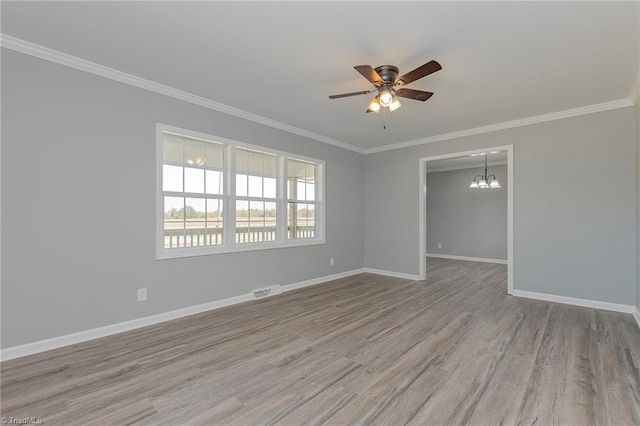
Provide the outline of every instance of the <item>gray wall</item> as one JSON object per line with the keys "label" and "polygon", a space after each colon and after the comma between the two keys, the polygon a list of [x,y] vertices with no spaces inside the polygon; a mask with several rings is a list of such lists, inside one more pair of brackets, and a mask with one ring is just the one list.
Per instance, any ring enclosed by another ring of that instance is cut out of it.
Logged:
{"label": "gray wall", "polygon": [[[427,173],[427,252],[432,253],[474,257],[507,260],[507,167],[503,165],[489,167],[489,173],[496,175],[501,188],[482,190],[468,188],[473,177],[484,172],[484,168],[476,168]],[[441,242],[442,248],[436,246]]]}
{"label": "gray wall", "polygon": [[[2,49],[2,251],[1,348],[5,348],[238,295],[269,284],[286,284],[368,266],[372,268],[418,274],[418,158],[510,143],[515,145],[515,287],[519,289],[626,304],[636,296],[640,307],[640,287],[635,292],[636,270],[636,198],[640,199],[635,179],[636,147],[640,142],[635,135],[639,106],[365,156],[4,49]],[[155,127],[156,121],[325,160],[327,185],[327,241],[326,245],[155,261]],[[149,288],[149,302],[136,303],[136,288]],[[330,268],[328,258],[336,257],[336,266]]]}
{"label": "gray wall", "polygon": [[[385,152],[365,156],[365,267],[414,274],[419,274],[418,249],[419,158],[510,144],[514,144],[514,284],[516,289],[609,302],[628,304],[635,296],[634,284],[636,271],[635,166],[635,109],[630,107],[614,110]],[[382,227],[377,224],[392,221],[394,226]]]}
{"label": "gray wall", "polygon": [[[75,70],[4,49],[2,53],[2,306],[2,344],[4,348],[243,294],[266,285],[292,283],[363,267],[363,155],[355,153]],[[156,261],[155,256],[156,122],[162,123],[326,160],[326,244],[322,245]],[[148,287],[149,301],[136,303],[136,288]],[[335,257],[336,265],[329,267],[329,257]]]}

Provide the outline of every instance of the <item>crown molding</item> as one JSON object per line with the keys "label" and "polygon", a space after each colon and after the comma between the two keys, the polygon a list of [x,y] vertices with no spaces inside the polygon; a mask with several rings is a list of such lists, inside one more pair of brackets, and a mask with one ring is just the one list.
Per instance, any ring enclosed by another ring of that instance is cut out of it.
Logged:
{"label": "crown molding", "polygon": [[468,136],[491,132],[545,122],[600,112],[620,108],[632,106],[633,104],[630,99],[621,99],[613,101],[582,107],[546,114],[515,120],[490,125],[423,138],[374,148],[365,149],[363,154],[369,154],[421,145]]}
{"label": "crown molding", "polygon": [[629,98],[520,119],[459,131],[403,142],[372,148],[364,149],[348,143],[334,139],[252,113],[193,94],[67,54],[39,45],[5,34],[0,34],[0,46],[15,51],[116,81],[203,107],[254,122],[358,153],[370,154],[426,144],[539,123],[632,106],[637,102],[640,95],[640,73],[637,79]]}
{"label": "crown molding", "polygon": [[196,105],[284,131],[348,150],[360,153],[365,152],[362,148],[290,125],[255,114],[184,91],[111,68],[67,54],[11,36],[4,34],[0,34],[0,46],[8,49],[96,75]]}

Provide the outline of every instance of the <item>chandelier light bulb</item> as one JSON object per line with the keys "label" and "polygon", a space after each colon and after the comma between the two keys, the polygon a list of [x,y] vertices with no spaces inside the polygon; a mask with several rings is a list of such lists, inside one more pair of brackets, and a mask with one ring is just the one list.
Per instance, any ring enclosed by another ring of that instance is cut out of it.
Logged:
{"label": "chandelier light bulb", "polygon": [[481,188],[487,188],[487,183],[485,179],[480,179],[480,181],[478,183],[478,187]]}
{"label": "chandelier light bulb", "polygon": [[500,188],[500,185],[497,179],[496,180],[495,178],[490,181],[489,186],[491,188]]}
{"label": "chandelier light bulb", "polygon": [[475,180],[473,180],[470,185],[469,188],[478,188],[478,182]]}

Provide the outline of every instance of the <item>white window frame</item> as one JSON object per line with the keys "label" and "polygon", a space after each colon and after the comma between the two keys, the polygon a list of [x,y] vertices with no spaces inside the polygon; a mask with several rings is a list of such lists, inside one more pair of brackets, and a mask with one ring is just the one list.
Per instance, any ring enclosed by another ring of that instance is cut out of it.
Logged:
{"label": "white window frame", "polygon": [[[173,126],[157,123],[156,128],[156,259],[159,260],[208,255],[305,246],[325,244],[325,161],[257,145],[242,142]],[[224,193],[222,197],[223,203],[223,241],[222,245],[172,248],[164,248],[164,208],[163,175],[163,131],[186,135],[223,143],[225,148]],[[278,155],[276,206],[277,210],[277,231],[276,240],[271,242],[245,243],[236,244],[235,206],[236,202],[235,179],[236,169],[235,147],[241,147]],[[287,234],[287,162],[288,158],[310,161],[317,164],[317,195],[315,219],[316,233],[314,238],[306,238],[288,239]]]}

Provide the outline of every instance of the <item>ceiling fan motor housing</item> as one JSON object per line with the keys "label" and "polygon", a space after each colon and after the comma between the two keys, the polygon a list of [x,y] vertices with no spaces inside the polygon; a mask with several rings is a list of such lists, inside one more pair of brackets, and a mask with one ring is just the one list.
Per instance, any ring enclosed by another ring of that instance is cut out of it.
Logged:
{"label": "ceiling fan motor housing", "polygon": [[375,68],[375,70],[384,82],[382,87],[391,87],[394,85],[399,72],[398,67],[391,65],[382,65]]}

